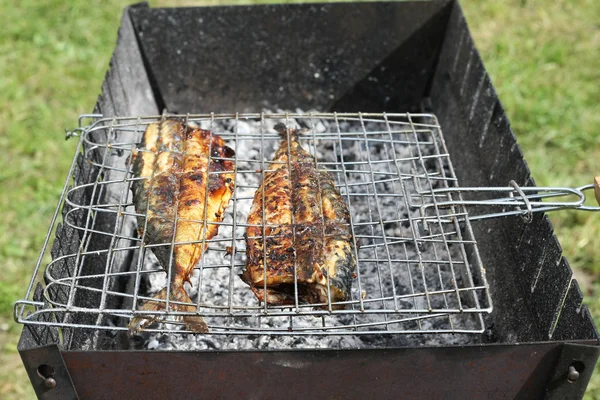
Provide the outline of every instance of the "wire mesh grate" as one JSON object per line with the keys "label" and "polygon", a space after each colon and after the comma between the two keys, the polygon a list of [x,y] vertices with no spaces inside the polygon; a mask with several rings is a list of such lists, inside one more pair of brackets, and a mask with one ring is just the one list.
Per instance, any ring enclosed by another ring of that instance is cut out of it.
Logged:
{"label": "wire mesh grate", "polygon": [[[459,205],[439,208],[436,204],[459,199],[460,194],[445,192],[433,194],[435,189],[459,187],[436,118],[431,114],[409,114],[264,113],[258,114],[222,114],[105,118],[93,115],[92,122],[72,132],[80,138],[75,158],[45,244],[24,300],[15,304],[15,318],[22,323],[77,328],[125,330],[132,316],[150,312],[140,310],[140,303],[149,299],[170,280],[150,249],[155,246],[173,246],[173,242],[146,244],[138,231],[131,190],[134,177],[129,159],[147,126],[163,117],[176,117],[220,135],[234,151],[235,190],[217,235],[211,240],[187,287],[197,313],[203,316],[213,334],[224,334],[341,335],[395,333],[478,333],[484,330],[482,313],[490,312],[492,307],[484,271],[465,209]],[[350,210],[357,266],[349,300],[342,309],[304,304],[277,306],[259,302],[239,276],[245,266],[245,235],[249,210],[258,186],[281,139],[273,127],[278,123],[306,130],[299,142],[315,159],[318,167],[334,174],[336,186]],[[150,327],[148,331],[185,332],[177,318],[186,312],[167,310],[158,312],[166,323]],[[61,211],[63,219],[52,249],[48,244]],[[33,287],[44,280],[42,298],[35,298]]]}

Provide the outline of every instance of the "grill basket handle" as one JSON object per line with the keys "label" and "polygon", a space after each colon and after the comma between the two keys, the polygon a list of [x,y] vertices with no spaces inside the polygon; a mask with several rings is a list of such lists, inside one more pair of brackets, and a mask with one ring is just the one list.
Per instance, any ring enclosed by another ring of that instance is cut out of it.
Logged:
{"label": "grill basket handle", "polygon": [[[598,212],[600,211],[600,176],[596,176],[593,184],[588,184],[577,188],[557,187],[520,187],[515,181],[511,181],[508,187],[451,187],[419,192],[422,196],[432,198],[431,202],[410,205],[420,209],[420,214],[425,222],[439,221],[446,222],[450,221],[450,217],[456,217],[460,220],[466,217],[471,221],[515,215],[520,215],[527,224],[532,221],[533,213],[569,209]],[[468,214],[461,212],[443,215],[439,215],[439,209],[455,207],[455,206],[470,208],[481,206],[488,206],[502,207],[503,209],[497,212],[491,211],[481,214]],[[504,194],[505,197],[498,197],[482,200],[463,200],[460,194],[469,192],[474,193],[489,193]],[[588,206],[584,204],[586,200],[586,192],[593,189],[598,206]],[[433,196],[439,196],[444,195],[450,196],[447,200],[433,200]],[[575,198],[575,200],[563,199],[565,197]]]}

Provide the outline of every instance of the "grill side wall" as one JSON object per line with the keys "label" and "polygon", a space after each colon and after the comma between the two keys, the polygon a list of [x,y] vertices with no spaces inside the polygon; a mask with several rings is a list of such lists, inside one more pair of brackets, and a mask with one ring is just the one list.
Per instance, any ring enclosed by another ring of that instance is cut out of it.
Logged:
{"label": "grill side wall", "polygon": [[404,112],[417,109],[431,79],[451,1],[438,0],[430,2],[376,3],[305,4],[180,8],[135,8],[130,11],[150,73],[169,112],[183,113],[224,112],[261,112],[265,108],[294,110],[299,107],[306,111],[312,109],[325,110],[333,107],[337,111],[390,111],[400,109]]}

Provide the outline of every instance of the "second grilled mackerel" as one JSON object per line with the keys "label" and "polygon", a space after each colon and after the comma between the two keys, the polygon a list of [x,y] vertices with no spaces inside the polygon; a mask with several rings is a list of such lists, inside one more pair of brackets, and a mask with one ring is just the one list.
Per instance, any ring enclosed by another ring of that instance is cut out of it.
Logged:
{"label": "second grilled mackerel", "polygon": [[350,213],[335,185],[334,178],[331,173],[316,168],[315,159],[302,148],[298,140],[299,131],[278,124],[275,128],[282,135],[282,141],[255,195],[248,219],[248,226],[246,234],[246,268],[241,277],[248,284],[258,299],[272,305],[294,305],[297,297],[299,303],[319,304],[323,308],[341,309],[346,305],[341,303],[350,300],[350,291],[356,264],[350,221]]}

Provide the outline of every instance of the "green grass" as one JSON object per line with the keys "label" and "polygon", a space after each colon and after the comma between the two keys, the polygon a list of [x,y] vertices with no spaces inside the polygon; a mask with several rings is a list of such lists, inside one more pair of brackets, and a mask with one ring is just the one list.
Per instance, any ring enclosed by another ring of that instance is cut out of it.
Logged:
{"label": "green grass", "polygon": [[[64,128],[75,127],[78,114],[92,111],[114,46],[123,6],[133,1],[58,1],[3,1],[0,22],[0,178],[0,368],[0,399],[34,398],[15,346],[21,328],[12,322],[12,303],[23,294],[40,249],[75,147],[74,141],[64,142]],[[577,186],[590,182],[593,176],[600,173],[600,70],[597,65],[600,46],[600,2],[596,0],[484,1],[463,0],[463,8],[486,66],[509,116],[514,130],[538,185]],[[551,215],[564,251],[583,282],[590,308],[600,323],[600,282],[600,215],[569,212],[562,212]],[[600,398],[600,373],[595,373],[586,395],[590,398]],[[163,0],[150,3],[154,5],[188,5],[202,2]],[[204,1],[204,4],[227,4],[234,0]]]}

